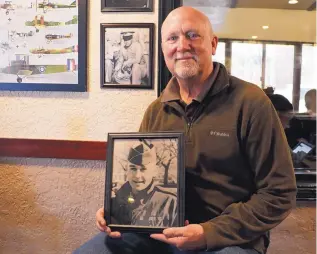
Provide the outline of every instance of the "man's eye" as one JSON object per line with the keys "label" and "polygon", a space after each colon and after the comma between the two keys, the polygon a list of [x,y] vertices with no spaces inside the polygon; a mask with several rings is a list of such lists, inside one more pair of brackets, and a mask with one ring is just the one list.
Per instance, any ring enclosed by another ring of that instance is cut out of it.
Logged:
{"label": "man's eye", "polygon": [[193,32],[189,32],[187,35],[187,37],[191,39],[195,39],[199,37],[199,35],[198,34]]}
{"label": "man's eye", "polygon": [[172,36],[168,38],[168,41],[173,41],[177,40],[177,36]]}
{"label": "man's eye", "polygon": [[137,168],[132,166],[131,168],[130,166],[130,170],[135,171],[137,170]]}

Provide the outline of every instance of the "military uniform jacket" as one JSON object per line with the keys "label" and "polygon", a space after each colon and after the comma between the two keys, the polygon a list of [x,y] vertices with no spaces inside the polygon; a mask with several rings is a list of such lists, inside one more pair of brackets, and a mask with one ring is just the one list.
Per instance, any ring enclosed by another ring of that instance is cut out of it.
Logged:
{"label": "military uniform jacket", "polygon": [[[117,191],[116,197],[111,200],[112,213],[111,214],[113,224],[160,227],[169,227],[175,225],[177,218],[177,199],[175,194],[162,187],[156,186],[152,183],[149,187],[142,191],[137,195],[133,196],[130,184],[127,182]],[[129,201],[132,197],[133,202]]]}

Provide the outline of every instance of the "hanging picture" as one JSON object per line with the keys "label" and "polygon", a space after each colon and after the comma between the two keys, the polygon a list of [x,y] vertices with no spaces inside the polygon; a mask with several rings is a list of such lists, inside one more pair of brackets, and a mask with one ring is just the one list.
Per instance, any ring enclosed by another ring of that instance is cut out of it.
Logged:
{"label": "hanging picture", "polygon": [[108,135],[107,148],[107,165],[105,191],[105,218],[108,226],[114,231],[139,232],[161,232],[164,228],[173,227],[184,226],[184,178],[184,146],[183,133],[169,132],[162,133],[111,133]]}
{"label": "hanging picture", "polygon": [[154,24],[139,23],[137,24],[101,24],[101,87],[114,88],[136,88],[153,89],[153,36]]}
{"label": "hanging picture", "polygon": [[153,10],[153,0],[101,0],[101,8],[102,12],[152,12]]}
{"label": "hanging picture", "polygon": [[87,32],[87,0],[65,0],[61,1],[55,0],[0,0],[0,90],[18,90],[41,91],[86,91],[86,72]]}

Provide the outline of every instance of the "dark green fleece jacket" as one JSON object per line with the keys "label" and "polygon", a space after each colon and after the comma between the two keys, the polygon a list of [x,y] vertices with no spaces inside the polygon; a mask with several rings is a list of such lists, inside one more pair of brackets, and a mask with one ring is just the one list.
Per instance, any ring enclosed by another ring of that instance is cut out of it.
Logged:
{"label": "dark green fleece jacket", "polygon": [[244,248],[253,248],[261,253],[265,253],[269,243],[269,231],[285,219],[295,204],[296,198],[296,185],[293,167],[285,135],[276,112],[270,101],[261,89],[254,85],[229,75],[223,65],[218,64],[209,78],[209,89],[203,97],[192,120],[188,120],[176,97],[170,95],[178,92],[176,79],[172,78],[165,90],[147,109],[140,128],[140,132],[177,131],[183,131],[186,137],[185,152],[186,180],[185,217],[192,223],[198,223],[202,225],[204,230],[208,249],[212,250],[230,246],[240,246]]}

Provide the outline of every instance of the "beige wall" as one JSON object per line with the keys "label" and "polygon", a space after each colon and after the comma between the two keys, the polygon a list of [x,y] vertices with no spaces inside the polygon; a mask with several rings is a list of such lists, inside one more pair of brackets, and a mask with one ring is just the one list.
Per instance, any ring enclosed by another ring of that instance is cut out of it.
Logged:
{"label": "beige wall", "polygon": [[[7,254],[56,254],[69,253],[97,233],[94,221],[95,212],[103,203],[105,168],[105,162],[95,161],[60,160],[54,159],[0,158],[0,253]],[[105,141],[109,132],[137,131],[144,112],[149,103],[156,98],[157,90],[100,89],[100,23],[155,23],[155,43],[157,36],[158,10],[158,1],[155,1],[155,13],[125,13],[121,15],[114,13],[101,14],[100,0],[89,0],[89,56],[88,79],[89,93],[51,92],[0,92],[0,137],[11,138],[28,138]],[[155,68],[156,66],[158,45],[155,45]],[[157,77],[155,76],[155,87],[157,87]]]}

